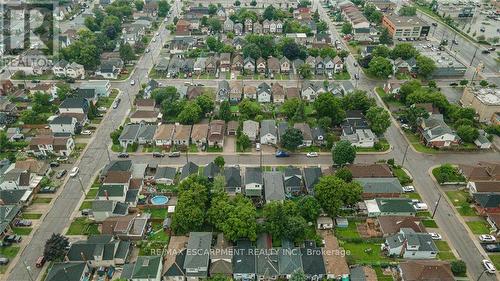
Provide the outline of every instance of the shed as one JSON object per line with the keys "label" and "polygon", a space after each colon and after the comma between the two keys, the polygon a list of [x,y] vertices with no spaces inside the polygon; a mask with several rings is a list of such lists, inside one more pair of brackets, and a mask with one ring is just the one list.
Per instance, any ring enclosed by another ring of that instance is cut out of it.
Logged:
{"label": "shed", "polygon": [[338,228],[347,228],[349,223],[347,222],[349,221],[345,218],[336,218],[335,223]]}
{"label": "shed", "polygon": [[333,220],[331,217],[323,216],[319,216],[317,220],[317,228],[320,229],[332,229],[333,227]]}

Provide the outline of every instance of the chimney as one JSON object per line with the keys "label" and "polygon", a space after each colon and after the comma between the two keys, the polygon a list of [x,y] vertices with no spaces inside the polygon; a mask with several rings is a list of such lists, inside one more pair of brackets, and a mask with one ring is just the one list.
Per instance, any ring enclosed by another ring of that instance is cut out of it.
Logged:
{"label": "chimney", "polygon": [[108,192],[107,190],[104,190],[105,196],[107,201],[108,199],[109,201],[109,197]]}
{"label": "chimney", "polygon": [[4,222],[3,221],[5,218],[6,213],[5,215],[6,208],[0,208],[0,222]]}

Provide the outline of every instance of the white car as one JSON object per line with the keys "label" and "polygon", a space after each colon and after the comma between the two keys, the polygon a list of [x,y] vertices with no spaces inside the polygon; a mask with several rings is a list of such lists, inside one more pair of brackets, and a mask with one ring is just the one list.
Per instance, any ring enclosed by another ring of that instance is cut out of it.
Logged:
{"label": "white car", "polygon": [[436,233],[428,233],[431,237],[433,240],[441,240],[442,238],[442,236],[440,234]]}
{"label": "white car", "polygon": [[156,38],[154,38],[153,37],[152,42],[156,42]]}
{"label": "white car", "polygon": [[83,135],[90,135],[93,133],[89,130],[84,130],[80,133]]}
{"label": "white car", "polygon": [[70,177],[74,177],[78,174],[79,170],[79,168],[77,167],[73,167],[70,172]]}
{"label": "white car", "polygon": [[414,205],[413,205],[415,209],[415,210],[420,211],[424,211],[428,209],[428,208],[427,204],[420,202],[418,203],[414,203]]}
{"label": "white car", "polygon": [[488,234],[484,234],[479,236],[479,240],[482,242],[496,242],[496,238],[493,236]]}
{"label": "white car", "polygon": [[107,111],[107,108],[105,107],[98,107],[98,111]]}
{"label": "white car", "polygon": [[135,85],[135,80],[132,79],[130,82],[130,85],[133,85],[131,86]]}
{"label": "white car", "polygon": [[485,259],[483,260],[482,261],[483,267],[485,268],[486,272],[493,274],[497,273],[496,272],[496,269],[492,262],[486,259]]}
{"label": "white car", "polygon": [[155,36],[158,36],[159,34],[159,32],[157,32],[156,31]]}
{"label": "white car", "polygon": [[415,190],[414,186],[403,186],[403,191],[406,192],[414,192]]}
{"label": "white car", "polygon": [[56,160],[59,162],[63,162],[68,161],[68,157],[60,156],[62,157],[58,157]]}
{"label": "white car", "polygon": [[317,157],[320,155],[316,152],[310,152],[305,155],[308,157]]}
{"label": "white car", "polygon": [[412,128],[407,124],[403,124],[400,126],[404,129],[410,130]]}

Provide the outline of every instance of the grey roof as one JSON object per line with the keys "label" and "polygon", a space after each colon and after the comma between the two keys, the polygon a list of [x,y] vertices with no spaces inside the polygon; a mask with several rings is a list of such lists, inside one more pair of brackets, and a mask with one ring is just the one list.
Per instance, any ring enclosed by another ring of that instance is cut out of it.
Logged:
{"label": "grey roof", "polygon": [[114,201],[110,200],[96,200],[92,201],[92,211],[95,212],[112,212],[114,208]]}
{"label": "grey roof", "polygon": [[80,280],[85,272],[86,264],[85,262],[57,262],[52,265],[45,279],[47,281],[73,280]]}
{"label": "grey roof", "polygon": [[70,109],[75,108],[82,108],[85,113],[88,112],[89,104],[89,103],[85,98],[79,97],[74,97],[70,98],[66,98],[59,106],[59,108],[66,108]]}
{"label": "grey roof", "polygon": [[147,140],[152,140],[156,131],[157,127],[158,126],[154,125],[139,123],[141,124],[132,124],[126,125],[121,134],[119,138],[119,140],[129,140],[136,141],[140,138]]}
{"label": "grey roof", "polygon": [[476,193],[472,195],[474,199],[482,208],[498,208],[500,205],[500,194],[494,193]]}
{"label": "grey roof", "polygon": [[191,162],[186,163],[181,169],[181,174],[180,179],[182,180],[190,176],[190,175],[197,174],[198,172],[199,166],[194,163],[190,161]]}
{"label": "grey roof", "polygon": [[220,174],[220,167],[215,164],[214,162],[210,162],[210,163],[206,165],[203,171],[203,176],[208,177],[206,178],[213,179],[219,172]]}
{"label": "grey roof", "polygon": [[266,201],[281,201],[285,199],[284,185],[283,181],[283,177],[281,172],[274,171],[274,172],[263,172],[264,185],[264,189],[265,197]]}
{"label": "grey roof", "polygon": [[162,263],[162,256],[139,256],[135,262],[131,264],[125,264],[124,267],[131,267],[131,269],[124,270],[122,273],[121,278],[130,279],[144,279],[155,278]]}
{"label": "grey roof", "polygon": [[321,176],[322,176],[322,172],[320,167],[306,167],[303,169],[304,175],[304,179],[305,185],[307,189],[309,192],[313,191],[314,185],[318,183]]}
{"label": "grey roof", "polygon": [[[139,189],[131,189],[127,190],[125,198],[125,203],[136,203],[138,197],[139,191]],[[118,203],[114,211],[114,213],[126,214],[128,211],[128,206],[122,206],[127,208],[120,208],[123,207],[118,204],[122,202],[118,202]]]}
{"label": "grey roof", "polygon": [[419,251],[433,251],[437,252],[438,249],[433,240],[430,234],[426,233],[416,233],[413,229],[409,228],[402,228],[398,234],[391,236],[387,237],[386,242],[390,248],[396,248],[401,246],[407,241],[407,246],[417,246]]}
{"label": "grey roof", "polygon": [[262,184],[262,171],[260,167],[247,167],[245,170],[245,184],[255,183]]}
{"label": "grey roof", "polygon": [[267,134],[270,134],[275,136],[277,135],[277,131],[276,124],[275,120],[263,120],[261,123],[260,133],[261,137]]}
{"label": "grey roof", "polygon": [[164,178],[169,179],[174,179],[176,174],[176,168],[170,167],[157,167],[156,172],[154,176],[154,179],[160,179]]}
{"label": "grey roof", "polygon": [[302,256],[301,255],[302,260],[303,270],[306,275],[322,275],[326,273],[322,252],[320,248],[316,246],[314,241],[305,241],[305,247],[301,248]]}
{"label": "grey roof", "polygon": [[226,186],[229,187],[241,187],[241,179],[240,168],[238,167],[225,167],[224,172],[224,174],[226,182]]}
{"label": "grey roof", "polygon": [[289,126],[288,122],[284,121],[278,123],[278,127],[277,128],[279,137],[281,140],[281,138],[286,131],[289,127]]}
{"label": "grey roof", "polygon": [[403,191],[402,186],[397,178],[357,178],[356,181],[360,183],[363,188],[363,193],[402,193]]}
{"label": "grey roof", "polygon": [[15,204],[17,205],[0,205],[0,233],[3,233],[11,223],[13,219],[17,216],[21,209],[21,205]]}
{"label": "grey roof", "polygon": [[96,96],[96,90],[93,88],[88,88],[84,89],[80,88],[81,89],[78,89],[75,95],[77,97],[88,99],[94,99]]}
{"label": "grey roof", "polygon": [[233,266],[233,273],[238,274],[243,274],[247,273],[251,274],[255,274],[256,270],[256,258],[254,254],[255,252],[255,248],[249,240],[238,240],[235,249],[232,262]]}
{"label": "grey roof", "polygon": [[187,253],[185,259],[183,269],[197,268],[208,268],[209,258],[209,251],[211,248],[212,236],[212,232],[191,232],[190,235],[187,246]]}
{"label": "grey roof", "polygon": [[130,160],[114,160],[105,166],[102,172],[103,175],[107,174],[107,172],[112,171],[130,171],[132,166],[132,161]]}
{"label": "grey roof", "polygon": [[268,235],[261,234],[258,239],[257,244],[259,245],[256,253],[257,269],[257,273],[260,277],[265,279],[273,277],[278,275],[278,255],[276,251],[268,251],[269,249],[268,247],[261,244],[266,244]]}
{"label": "grey roof", "polygon": [[72,124],[74,118],[75,120],[76,118],[69,116],[63,115],[59,115],[50,122],[50,124]]}
{"label": "grey roof", "polygon": [[126,258],[129,253],[131,242],[129,241],[113,240],[112,235],[93,235],[86,240],[73,243],[70,248],[67,254],[68,261],[75,261],[94,260],[94,256],[102,256],[102,261],[111,261],[117,258]]}
{"label": "grey roof", "polygon": [[292,274],[297,271],[302,270],[302,264],[301,255],[299,249],[294,247],[293,242],[286,240],[282,240],[282,246],[279,250],[278,256],[279,272],[280,275],[287,275]]}
{"label": "grey roof", "polygon": [[174,263],[168,268],[164,274],[164,276],[168,277],[185,276],[185,270],[183,267],[186,255],[186,250],[182,250],[180,253],[176,254]]}
{"label": "grey roof", "polygon": [[5,205],[9,205],[14,204],[12,205],[18,204],[21,199],[27,191],[28,190],[20,189],[16,189],[12,190],[0,190],[0,198]]}

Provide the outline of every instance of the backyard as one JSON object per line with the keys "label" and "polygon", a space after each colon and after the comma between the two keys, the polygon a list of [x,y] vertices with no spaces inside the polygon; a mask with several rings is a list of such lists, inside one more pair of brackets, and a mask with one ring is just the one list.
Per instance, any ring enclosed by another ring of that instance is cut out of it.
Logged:
{"label": "backyard", "polygon": [[100,234],[99,230],[98,229],[98,225],[94,223],[88,219],[84,217],[79,217],[74,219],[65,235],[87,235]]}

